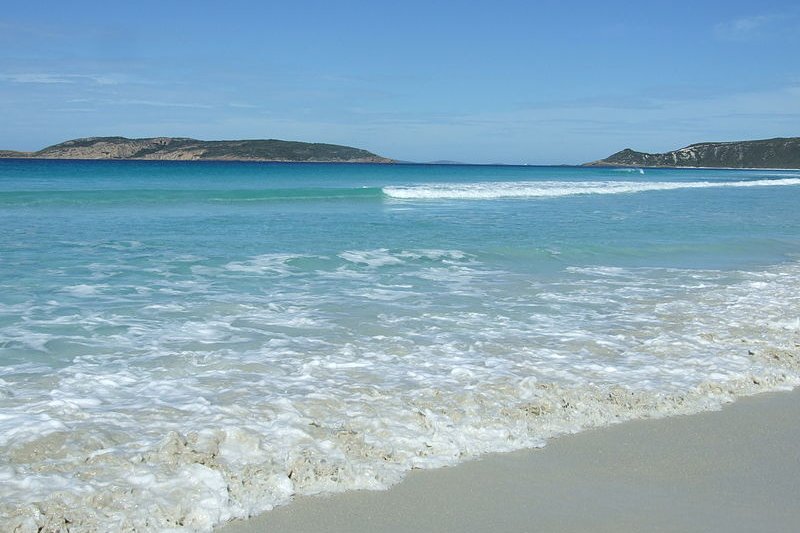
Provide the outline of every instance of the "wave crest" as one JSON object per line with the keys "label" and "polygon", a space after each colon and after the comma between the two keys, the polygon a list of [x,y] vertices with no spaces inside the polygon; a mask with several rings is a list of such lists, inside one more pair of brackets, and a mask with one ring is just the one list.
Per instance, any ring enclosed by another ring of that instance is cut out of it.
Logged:
{"label": "wave crest", "polygon": [[416,186],[394,186],[384,187],[383,191],[386,196],[397,199],[511,199],[540,198],[600,194],[619,194],[684,189],[735,187],[800,186],[800,178],[785,178],[783,179],[762,179],[742,181],[649,182],[637,181],[582,181],[578,182],[558,181],[524,182],[490,182],[463,184],[432,184]]}

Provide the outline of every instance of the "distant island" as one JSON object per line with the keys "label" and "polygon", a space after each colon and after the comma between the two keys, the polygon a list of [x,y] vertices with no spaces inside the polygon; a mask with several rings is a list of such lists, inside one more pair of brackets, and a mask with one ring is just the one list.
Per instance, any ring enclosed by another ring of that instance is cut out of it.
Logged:
{"label": "distant island", "polygon": [[683,167],[750,168],[778,168],[795,169],[800,168],[800,137],[728,142],[709,142],[693,144],[670,152],[655,154],[639,152],[627,148],[604,159],[584,164],[584,166]]}
{"label": "distant island", "polygon": [[130,139],[123,137],[91,137],[66,141],[34,152],[0,150],[0,158],[76,159],[127,160],[175,160],[309,162],[376,163],[393,163],[394,161],[362,149],[339,145],[278,140],[236,140],[206,141],[189,138],[163,137]]}

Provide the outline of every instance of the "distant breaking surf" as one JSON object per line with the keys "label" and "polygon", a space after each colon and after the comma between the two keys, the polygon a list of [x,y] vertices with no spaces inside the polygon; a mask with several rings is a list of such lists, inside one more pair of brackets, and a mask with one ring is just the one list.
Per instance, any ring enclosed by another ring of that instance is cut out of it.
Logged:
{"label": "distant breaking surf", "polygon": [[635,181],[582,181],[578,182],[558,181],[526,182],[490,182],[463,184],[430,184],[415,186],[389,186],[383,188],[384,194],[390,198],[403,199],[501,199],[557,197],[579,195],[636,193],[640,192],[685,189],[732,187],[756,187],[795,186],[800,185],[800,178],[786,178],[784,179],[762,179],[742,181],[651,182]]}

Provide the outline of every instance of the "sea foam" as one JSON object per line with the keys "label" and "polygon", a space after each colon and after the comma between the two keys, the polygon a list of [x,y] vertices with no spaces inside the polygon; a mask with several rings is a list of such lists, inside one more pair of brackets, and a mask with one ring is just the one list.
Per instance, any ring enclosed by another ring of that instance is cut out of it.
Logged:
{"label": "sea foam", "polygon": [[[764,270],[728,272],[682,269],[586,267],[567,269],[561,282],[543,282],[500,270],[461,250],[354,249],[324,258],[324,269],[286,272],[283,265],[303,257],[257,256],[203,272],[182,307],[150,305],[139,313],[102,312],[71,335],[87,346],[102,345],[104,350],[71,358],[53,375],[24,366],[4,366],[1,378],[14,395],[1,399],[0,444],[6,461],[0,493],[3,527],[23,531],[69,527],[202,531],[230,518],[248,516],[288,502],[294,495],[354,489],[382,489],[399,481],[411,469],[450,465],[483,453],[544,445],[551,436],[640,417],[655,417],[712,409],[740,395],[790,387],[800,382],[797,359],[800,264],[792,263]],[[251,293],[231,301],[210,281],[222,273],[246,281],[256,274],[270,280],[270,293]],[[66,318],[30,312],[28,321],[1,329],[18,337]],[[340,271],[356,271],[361,276],[334,283]],[[162,281],[163,287],[187,285],[178,279]],[[81,315],[73,315],[74,327],[84,323]],[[447,291],[447,300],[430,296]],[[111,325],[112,335],[97,334]]]}
{"label": "sea foam", "polygon": [[573,181],[497,182],[457,184],[451,183],[404,186],[388,186],[383,189],[385,195],[390,198],[401,199],[433,199],[437,200],[539,198],[600,194],[627,194],[654,191],[730,187],[775,187],[800,185],[800,178],[785,178],[781,179],[759,179],[735,181],[687,181],[683,182],[631,181]]}

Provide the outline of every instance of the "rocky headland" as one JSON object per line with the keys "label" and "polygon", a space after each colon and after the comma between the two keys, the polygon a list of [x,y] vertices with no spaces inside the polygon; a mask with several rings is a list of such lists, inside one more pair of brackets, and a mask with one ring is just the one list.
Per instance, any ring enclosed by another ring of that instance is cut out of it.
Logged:
{"label": "rocky headland", "polygon": [[725,142],[708,142],[693,144],[670,152],[653,154],[640,152],[627,148],[604,159],[588,163],[583,166],[665,167],[743,168],[776,168],[796,169],[800,168],[800,137],[745,141]]}
{"label": "rocky headland", "polygon": [[0,150],[0,158],[136,160],[191,160],[313,162],[370,163],[393,163],[394,161],[362,149],[339,145],[278,140],[234,140],[206,141],[189,138],[163,137],[130,139],[123,137],[90,137],[66,141],[34,152]]}

